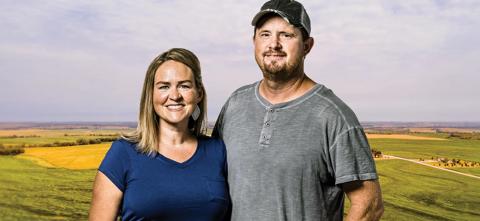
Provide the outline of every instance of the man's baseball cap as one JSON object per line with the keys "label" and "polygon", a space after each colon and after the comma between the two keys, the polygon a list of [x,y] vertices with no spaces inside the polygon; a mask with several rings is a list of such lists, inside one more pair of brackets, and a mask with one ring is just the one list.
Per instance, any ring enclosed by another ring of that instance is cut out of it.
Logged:
{"label": "man's baseball cap", "polygon": [[255,16],[252,21],[252,25],[256,26],[257,22],[264,16],[268,14],[273,13],[277,14],[286,20],[291,24],[297,27],[303,28],[309,36],[311,30],[309,17],[305,9],[302,4],[294,0],[271,0],[263,4],[260,10]]}

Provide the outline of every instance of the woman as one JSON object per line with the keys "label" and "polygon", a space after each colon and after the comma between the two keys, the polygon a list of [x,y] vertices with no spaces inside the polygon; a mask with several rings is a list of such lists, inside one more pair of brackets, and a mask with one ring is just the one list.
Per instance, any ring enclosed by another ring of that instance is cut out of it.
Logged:
{"label": "woman", "polygon": [[230,203],[225,177],[226,173],[226,159],[225,146],[221,141],[205,137],[206,125],[206,94],[202,81],[199,61],[193,53],[185,49],[175,48],[161,54],[153,60],[147,71],[141,96],[139,120],[137,128],[133,133],[124,135],[120,140],[114,142],[103,160],[95,179],[92,203],[88,220],[115,220],[119,214],[123,220],[223,220]]}

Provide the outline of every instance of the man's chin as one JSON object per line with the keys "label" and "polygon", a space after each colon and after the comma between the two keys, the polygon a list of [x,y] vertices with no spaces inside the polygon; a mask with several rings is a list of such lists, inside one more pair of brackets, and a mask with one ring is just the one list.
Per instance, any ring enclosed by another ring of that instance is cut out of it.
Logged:
{"label": "man's chin", "polygon": [[264,72],[267,72],[271,74],[277,74],[286,72],[286,67],[283,65],[265,65]]}
{"label": "man's chin", "polygon": [[263,74],[266,79],[274,81],[283,81],[286,79],[288,79],[289,74],[287,73],[285,69],[265,69],[264,71],[263,69]]}

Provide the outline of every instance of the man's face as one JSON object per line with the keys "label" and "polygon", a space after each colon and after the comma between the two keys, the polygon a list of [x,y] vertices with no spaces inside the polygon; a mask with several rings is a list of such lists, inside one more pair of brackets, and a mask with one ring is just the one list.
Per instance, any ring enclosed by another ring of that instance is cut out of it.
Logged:
{"label": "man's face", "polygon": [[274,16],[266,20],[263,25],[257,28],[255,32],[254,42],[255,50],[255,58],[257,63],[264,74],[267,78],[283,80],[288,79],[298,71],[303,66],[303,59],[305,52],[301,31],[289,23],[279,16]]}

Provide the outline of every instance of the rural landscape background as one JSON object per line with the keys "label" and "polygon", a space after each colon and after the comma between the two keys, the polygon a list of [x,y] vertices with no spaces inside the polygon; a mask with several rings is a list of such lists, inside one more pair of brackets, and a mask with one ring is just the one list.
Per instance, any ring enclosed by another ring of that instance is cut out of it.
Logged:
{"label": "rural landscape background", "polygon": [[[174,47],[188,48],[197,55],[201,63],[203,79],[208,95],[208,119],[214,122],[228,96],[236,89],[259,80],[262,76],[253,55],[251,20],[263,3],[257,0],[181,0],[120,0],[48,1],[28,0],[16,1],[0,0],[0,159],[0,220],[83,220],[87,218],[93,180],[98,166],[110,145],[121,133],[135,128],[142,85],[146,70],[152,59],[162,52]],[[362,1],[300,0],[310,15],[314,47],[305,60],[305,72],[309,77],[331,89],[355,112],[366,131],[375,157],[385,204],[385,213],[382,220],[480,220],[480,86],[480,0],[392,0]]]}
{"label": "rural landscape background", "polygon": [[[386,212],[381,220],[479,220],[480,190],[480,123],[411,123],[363,122],[370,143],[380,178]],[[0,220],[87,220],[93,180],[98,166],[113,140],[117,139],[120,133],[132,130],[136,123],[0,123]]]}

